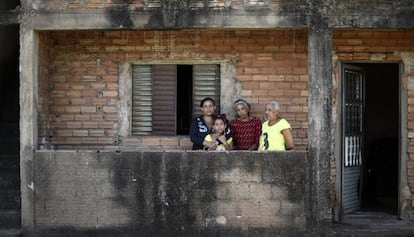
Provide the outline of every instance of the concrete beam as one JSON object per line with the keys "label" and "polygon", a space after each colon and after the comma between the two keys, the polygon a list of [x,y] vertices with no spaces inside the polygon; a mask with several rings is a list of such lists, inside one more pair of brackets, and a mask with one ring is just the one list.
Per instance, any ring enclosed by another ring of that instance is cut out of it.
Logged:
{"label": "concrete beam", "polygon": [[332,28],[356,28],[379,29],[412,29],[414,26],[414,10],[406,9],[408,10],[401,10],[394,12],[390,13],[378,12],[360,12],[356,11],[351,14],[338,14],[332,13],[331,20],[330,24]]}
{"label": "concrete beam", "polygon": [[37,30],[59,30],[106,29],[161,29],[204,28],[208,27],[213,28],[269,28],[281,27],[286,28],[301,28],[305,27],[306,19],[304,14],[290,15],[285,15],[270,11],[262,11],[242,12],[233,10],[219,11],[210,11],[182,9],[173,11],[169,14],[161,9],[146,11],[134,11],[130,12],[122,9],[108,9],[99,11],[85,10],[79,11],[70,10],[60,11],[62,12],[50,11],[40,12],[33,14],[33,27]]}
{"label": "concrete beam", "polygon": [[[310,6],[297,10],[285,10],[281,8],[259,8],[251,9],[247,8],[235,9],[191,9],[187,8],[171,9],[156,8],[148,10],[144,9],[132,10],[128,8],[111,8],[95,10],[80,9],[48,10],[42,10],[31,9],[21,10],[26,16],[30,15],[34,30],[72,30],[95,29],[168,29],[197,28],[251,28],[255,29],[282,28],[301,28],[308,27],[312,16],[309,12]],[[329,28],[356,28],[379,29],[414,29],[414,9],[408,8],[395,9],[386,12],[375,9],[362,10],[358,9],[332,9],[320,14],[320,18],[326,18]],[[18,23],[16,11],[10,11],[0,15],[0,24]]]}

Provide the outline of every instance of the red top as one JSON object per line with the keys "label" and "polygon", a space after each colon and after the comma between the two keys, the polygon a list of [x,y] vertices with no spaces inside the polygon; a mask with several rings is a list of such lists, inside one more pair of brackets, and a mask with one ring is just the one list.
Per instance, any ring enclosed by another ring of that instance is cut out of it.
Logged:
{"label": "red top", "polygon": [[235,119],[230,122],[230,129],[233,140],[234,150],[248,150],[251,146],[255,144],[259,145],[259,139],[261,134],[262,122],[258,118],[254,117],[250,120],[245,122]]}

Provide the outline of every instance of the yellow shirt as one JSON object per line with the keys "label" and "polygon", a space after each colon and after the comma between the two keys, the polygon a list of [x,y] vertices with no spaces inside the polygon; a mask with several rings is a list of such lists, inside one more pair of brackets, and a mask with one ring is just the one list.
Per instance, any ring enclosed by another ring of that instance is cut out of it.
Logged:
{"label": "yellow shirt", "polygon": [[265,121],[262,125],[262,131],[260,139],[259,147],[259,151],[284,151],[285,149],[285,141],[282,132],[285,129],[291,129],[291,127],[289,123],[284,119],[282,119],[275,124],[271,126],[268,125],[268,121]]}
{"label": "yellow shirt", "polygon": [[[215,150],[226,150],[224,145],[223,144],[219,144],[218,146],[217,144],[217,149]],[[208,134],[204,139],[204,140],[209,142],[213,140],[212,139],[211,134]],[[226,140],[228,145],[229,144],[232,142],[232,137],[231,137]]]}

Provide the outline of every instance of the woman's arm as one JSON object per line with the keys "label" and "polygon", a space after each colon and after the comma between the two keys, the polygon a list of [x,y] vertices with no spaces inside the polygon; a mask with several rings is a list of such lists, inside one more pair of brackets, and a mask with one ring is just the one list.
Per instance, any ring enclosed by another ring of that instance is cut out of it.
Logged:
{"label": "woman's arm", "polygon": [[216,150],[217,146],[217,143],[215,134],[210,134],[206,136],[202,144],[204,149],[207,150]]}
{"label": "woman's arm", "polygon": [[229,146],[225,148],[227,149],[225,150],[233,150],[233,141],[229,142],[231,143],[225,143]]}
{"label": "woman's arm", "polygon": [[[203,144],[205,134],[201,134],[199,131],[198,124],[198,118],[193,118],[192,123],[191,121],[190,132],[190,136],[191,140],[195,145],[202,146]],[[202,148],[201,146],[200,149]]]}
{"label": "woman's arm", "polygon": [[281,131],[283,132],[282,133],[284,137],[285,141],[285,148],[286,150],[290,150],[293,149],[294,145],[293,137],[292,134],[291,129],[285,129]]}
{"label": "woman's arm", "polygon": [[[226,150],[232,150],[233,148],[233,142],[231,138],[227,139],[226,140],[226,136],[224,135],[221,136],[217,138],[224,146]],[[230,140],[230,142],[227,141]]]}
{"label": "woman's arm", "polygon": [[262,123],[259,119],[255,117],[254,120],[255,122],[253,126],[254,126],[255,134],[255,144],[251,145],[249,148],[249,150],[257,150],[259,146],[260,137],[262,132]]}

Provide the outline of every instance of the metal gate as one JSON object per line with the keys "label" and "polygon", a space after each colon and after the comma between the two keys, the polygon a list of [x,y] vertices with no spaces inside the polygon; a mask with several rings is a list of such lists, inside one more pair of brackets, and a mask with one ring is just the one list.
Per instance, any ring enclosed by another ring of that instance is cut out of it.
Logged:
{"label": "metal gate", "polygon": [[362,68],[351,65],[344,64],[342,71],[342,99],[343,103],[342,110],[342,155],[343,159],[342,166],[342,195],[343,213],[345,214],[350,213],[360,208],[361,192],[361,170],[363,159],[363,118],[364,96],[364,72]]}

